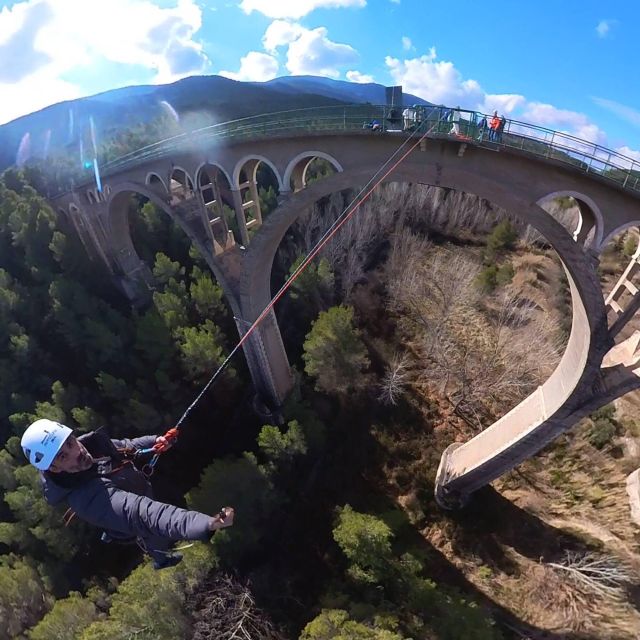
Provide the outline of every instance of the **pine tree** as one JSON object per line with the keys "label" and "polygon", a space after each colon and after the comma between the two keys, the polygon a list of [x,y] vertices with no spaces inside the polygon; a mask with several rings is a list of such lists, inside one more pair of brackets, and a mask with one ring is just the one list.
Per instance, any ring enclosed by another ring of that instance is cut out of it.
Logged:
{"label": "pine tree", "polygon": [[366,348],[360,337],[360,333],[353,325],[354,308],[341,305],[320,313],[306,337],[303,357],[305,364],[305,371],[311,376],[316,378],[316,389],[321,391],[343,393],[362,387],[367,383],[362,372],[369,364]]}
{"label": "pine tree", "polygon": [[99,615],[95,605],[89,598],[83,598],[79,592],[71,592],[67,598],[56,601],[51,610],[29,632],[29,640],[77,640],[83,630],[89,626]]}

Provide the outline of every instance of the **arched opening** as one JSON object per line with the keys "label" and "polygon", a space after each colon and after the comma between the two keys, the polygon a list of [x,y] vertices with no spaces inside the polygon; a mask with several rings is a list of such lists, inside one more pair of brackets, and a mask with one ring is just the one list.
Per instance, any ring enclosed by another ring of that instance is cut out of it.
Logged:
{"label": "arched opening", "polygon": [[[169,203],[148,186],[131,183],[123,183],[114,189],[107,212],[106,231],[110,239],[110,254],[114,262],[114,274],[121,290],[137,308],[130,345],[135,354],[130,363],[140,383],[135,390],[135,400],[146,404],[145,398],[156,398],[151,411],[145,407],[143,419],[157,418],[159,422],[167,422],[167,406],[175,402],[175,395],[193,396],[209,378],[221,351],[237,339],[237,330],[233,317],[239,313],[234,301],[222,293],[223,281],[208,261],[200,258],[196,250],[202,249],[202,242],[194,235]],[[214,399],[216,410],[225,415],[225,409],[240,402],[239,394],[244,390],[242,377],[245,368],[233,362],[234,372],[224,375],[211,394],[199,404],[203,408]],[[207,415],[212,410],[211,405],[205,413],[192,413],[193,441],[203,440],[190,463],[199,469],[211,460],[212,453],[206,442]]]}
{"label": "arched opening", "polygon": [[241,240],[246,247],[249,243],[251,236],[262,224],[263,220],[277,207],[277,198],[280,192],[280,180],[276,170],[272,163],[263,157],[252,157],[241,160],[234,172],[235,193],[234,198],[234,204]]}
{"label": "arched opening", "polygon": [[340,163],[334,158],[322,152],[316,151],[312,152],[305,152],[292,160],[286,170],[284,179],[290,190],[296,192],[304,188],[309,184],[343,170]]}
{"label": "arched opening", "polygon": [[[159,258],[164,264],[168,264],[167,260],[179,265],[181,277],[185,274],[212,271],[216,279],[227,293],[229,290],[224,275],[212,258],[210,248],[203,245],[201,237],[192,235],[192,230],[181,218],[167,201],[157,195],[151,188],[124,184],[120,189],[116,190],[110,199],[108,213],[108,232],[114,244],[114,254],[119,263],[122,274],[135,274],[142,264],[150,271],[158,266],[159,253],[163,255]],[[235,300],[228,298],[236,316],[239,312]],[[151,278],[151,286],[155,286]]]}
{"label": "arched opening", "polygon": [[585,247],[597,248],[602,240],[602,215],[596,203],[583,194],[572,191],[557,191],[546,196],[537,203],[557,220],[572,236],[577,243]]}
{"label": "arched opening", "polygon": [[[389,182],[378,187],[349,222],[342,227],[293,286],[293,295],[283,299],[276,310],[287,351],[296,367],[305,369],[300,359],[305,338],[319,313],[340,303],[355,307],[359,325],[371,340],[384,335],[389,343],[382,349],[389,354],[403,351],[403,344],[431,345],[412,349],[411,368],[436,387],[439,375],[450,379],[445,395],[453,399],[458,411],[473,423],[479,415],[483,426],[490,424],[495,407],[506,413],[549,377],[560,360],[572,327],[572,308],[569,284],[561,262],[548,241],[542,247],[527,238],[528,222],[510,214],[493,201],[454,189],[404,182]],[[286,230],[274,256],[269,293],[277,292],[302,259],[349,206],[359,189],[335,191],[319,198]],[[497,374],[490,364],[498,344],[505,370],[499,373],[515,384],[493,396],[488,383]],[[395,323],[438,327],[438,332],[404,335],[391,345]],[[412,299],[398,295],[405,289],[410,290]],[[461,331],[464,325],[476,327],[477,331]],[[474,371],[470,378],[464,371],[469,365]],[[535,343],[537,353],[527,347]],[[465,380],[458,387],[452,382]],[[396,310],[388,314],[387,305]]]}
{"label": "arched opening", "polygon": [[604,294],[610,335],[618,343],[625,341],[633,334],[640,329],[640,325],[633,317],[640,308],[640,228],[637,222],[617,230],[614,234],[610,235],[607,241],[601,248],[598,269],[602,290]]}
{"label": "arched opening", "polygon": [[171,216],[170,210],[149,184],[149,190],[145,193],[131,190],[119,192],[111,199],[109,209],[109,221],[111,235],[119,248],[117,252],[122,272],[127,273],[140,266],[141,262],[145,263],[151,271],[154,267],[158,254],[164,254],[170,259],[181,264],[190,261],[189,252],[191,245],[190,239]]}
{"label": "arched opening", "polygon": [[197,183],[207,214],[207,218],[214,245],[214,251],[217,255],[233,247],[240,239],[239,229],[233,206],[233,197],[230,184],[226,174],[219,166],[212,164],[204,164],[197,173]]}
{"label": "arched opening", "polygon": [[149,173],[146,178],[145,183],[152,189],[157,193],[163,196],[167,194],[166,186],[161,178],[157,174],[153,173]]}
{"label": "arched opening", "polygon": [[93,190],[87,190],[86,195],[87,200],[89,204],[96,204],[97,200]]}
{"label": "arched opening", "polygon": [[193,197],[194,193],[193,182],[186,171],[176,166],[172,171],[170,179],[170,186],[171,204],[176,205]]}
{"label": "arched opening", "polygon": [[[524,386],[533,392],[503,416],[505,397],[495,398],[489,390],[480,401],[489,403],[482,409],[494,413],[492,426],[487,429],[482,442],[488,439],[486,459],[491,462],[490,479],[482,466],[472,478],[472,491],[513,466],[512,450],[520,461],[532,455],[567,427],[550,419],[561,410],[566,402],[592,383],[593,370],[598,367],[607,345],[603,334],[604,304],[593,292],[597,284],[590,259],[577,243],[567,242],[566,232],[556,220],[537,205],[526,183],[508,189],[500,188],[488,165],[485,170],[475,162],[472,172],[453,157],[434,169],[425,156],[425,166],[408,163],[400,167],[393,179],[414,185],[427,182],[468,194],[491,203],[493,211],[509,212],[511,223],[531,224],[545,236],[560,256],[565,275],[563,287],[568,289],[572,315],[571,330],[561,359],[545,383],[543,369],[537,365],[534,351],[541,345],[520,335],[520,349],[512,355],[511,362],[519,365],[525,352],[532,357]],[[393,348],[379,343],[382,337],[397,336],[401,338],[400,352],[417,347],[421,352],[424,341],[408,339],[397,331],[404,323],[395,322],[393,328],[389,327],[389,301],[396,292],[401,293],[430,280],[411,276],[417,273],[405,258],[394,260],[401,277],[407,279],[406,289],[389,287],[378,282],[388,267],[381,262],[389,259],[391,242],[396,237],[410,249],[409,253],[431,259],[432,244],[422,247],[419,236],[420,216],[406,216],[404,202],[395,196],[384,220],[376,217],[376,211],[371,212],[373,222],[389,226],[390,220],[408,219],[408,237],[402,238],[399,230],[386,226],[382,239],[374,242],[363,233],[360,239],[349,235],[337,240],[346,246],[340,248],[345,256],[341,267],[346,274],[354,267],[350,257],[358,256],[353,240],[362,241],[361,247],[376,247],[360,281],[356,281],[349,298],[350,305],[369,305],[369,311],[356,313],[356,325],[361,331],[368,325],[368,344],[376,344],[376,359],[382,352],[393,355]],[[248,299],[246,315],[253,318],[263,309],[273,292],[266,267],[273,263],[281,242],[301,214],[323,199],[329,201],[345,190],[366,183],[376,166],[362,166],[317,182],[291,196],[278,208],[254,252],[249,252],[242,285]],[[541,291],[534,305],[517,303],[502,309],[495,300],[479,300],[485,316],[480,322],[473,313],[448,324],[463,335],[470,333],[478,338],[487,334],[484,323],[493,323],[493,327],[507,326],[501,337],[514,336],[521,326],[512,326],[513,317],[529,319],[528,325],[535,324],[531,318],[547,310],[551,299],[544,287],[553,284],[556,274],[548,274],[541,270],[536,283],[529,283]],[[461,269],[450,269],[448,278],[438,279],[445,295],[465,280],[468,287],[476,284],[477,278],[460,278]],[[484,254],[495,228],[479,242],[474,236],[463,239],[469,250]],[[502,232],[492,243],[500,261],[493,265],[479,261],[482,268],[494,266],[499,270],[508,254],[500,244],[505,242]],[[431,388],[443,393],[443,380],[449,384],[451,371],[442,368],[437,381],[430,382]],[[459,391],[445,393],[442,400],[455,411],[460,410]],[[493,296],[503,287],[517,285],[518,265],[514,265],[511,283],[496,285]],[[427,367],[409,367],[422,379]],[[412,206],[421,211],[421,203],[414,190]],[[343,274],[334,272],[336,287],[342,287]],[[468,371],[482,371],[475,362],[467,361]],[[316,273],[309,274],[311,282],[321,276],[319,264]],[[548,261],[550,269],[557,269],[557,264],[551,256]],[[452,257],[460,244],[450,241]],[[464,451],[478,452],[478,441]],[[465,295],[456,295],[452,304],[465,300]],[[376,230],[376,224],[361,225],[363,229]],[[276,311],[283,321],[286,315],[280,306]],[[415,307],[431,312],[428,304]],[[518,381],[519,394],[526,391]],[[486,415],[481,421],[484,427],[488,424]],[[493,375],[488,367],[486,381]],[[475,473],[475,461],[468,460]],[[318,225],[318,233],[328,225]],[[360,296],[359,289],[370,295]],[[294,261],[297,255],[291,252],[290,257]],[[342,202],[334,207],[340,211]],[[473,416],[470,423],[478,424]],[[413,321],[409,326],[420,326]]]}

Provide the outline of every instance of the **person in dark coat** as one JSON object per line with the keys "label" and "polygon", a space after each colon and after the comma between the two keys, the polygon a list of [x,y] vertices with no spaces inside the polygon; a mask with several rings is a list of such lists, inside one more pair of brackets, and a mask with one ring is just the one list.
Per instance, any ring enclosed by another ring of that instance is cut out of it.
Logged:
{"label": "person in dark coat", "polygon": [[162,443],[166,449],[172,444],[162,436],[144,436],[132,439],[111,440],[104,427],[76,438],[69,427],[50,420],[42,419],[31,424],[22,436],[21,444],[26,457],[40,472],[45,499],[51,506],[65,502],[83,520],[104,529],[103,539],[137,539],[139,544],[153,559],[154,568],[160,569],[177,564],[182,558],[181,554],[169,552],[172,542],[179,540],[210,540],[215,531],[233,525],[234,511],[229,506],[213,517],[196,511],[190,511],[153,500],[152,488],[147,478],[133,463],[135,452]]}
{"label": "person in dark coat", "polygon": [[503,132],[505,127],[506,121],[506,116],[502,115],[499,122],[496,132],[496,142],[501,143],[502,141]]}

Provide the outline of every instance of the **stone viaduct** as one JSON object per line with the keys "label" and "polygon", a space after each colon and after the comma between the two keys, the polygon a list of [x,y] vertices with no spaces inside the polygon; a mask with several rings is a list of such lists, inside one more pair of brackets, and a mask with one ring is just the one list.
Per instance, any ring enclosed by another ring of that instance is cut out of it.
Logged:
{"label": "stone viaduct", "polygon": [[[632,281],[640,268],[640,250],[612,291],[604,297],[596,270],[599,253],[617,233],[640,223],[640,194],[637,173],[616,181],[583,163],[562,161],[548,153],[526,151],[515,144],[499,144],[435,132],[426,137],[385,180],[441,186],[481,196],[532,225],[552,244],[564,264],[572,296],[573,324],[564,355],[550,378],[507,414],[467,443],[450,445],[443,454],[437,478],[436,497],[443,507],[458,507],[473,492],[532,455],[587,414],[627,392],[640,387],[639,336],[615,341],[640,305],[640,285]],[[154,281],[149,268],[137,255],[129,232],[128,209],[132,193],[142,195],[168,214],[189,236],[223,287],[242,336],[271,300],[270,271],[278,247],[289,226],[321,197],[365,184],[410,135],[402,131],[379,133],[356,130],[299,130],[203,142],[195,149],[170,149],[105,173],[101,193],[91,184],[54,198],[51,205],[76,229],[90,255],[103,262],[132,300],[149,293]],[[243,347],[258,395],[271,407],[279,407],[292,386],[292,375],[275,316],[271,311]],[[565,195],[574,197],[580,209],[580,221],[572,235],[541,206],[547,199]],[[279,186],[278,207],[263,220],[258,198],[257,171],[261,162],[271,167]],[[332,164],[337,173],[306,185],[306,172],[313,158],[323,158]],[[233,209],[239,237],[235,237],[222,213],[223,202]]]}

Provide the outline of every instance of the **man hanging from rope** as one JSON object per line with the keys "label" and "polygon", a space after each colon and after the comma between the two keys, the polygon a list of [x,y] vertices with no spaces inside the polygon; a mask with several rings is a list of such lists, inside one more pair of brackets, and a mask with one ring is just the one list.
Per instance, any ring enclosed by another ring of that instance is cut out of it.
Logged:
{"label": "man hanging from rope", "polygon": [[165,436],[145,436],[133,439],[111,440],[103,428],[76,438],[68,426],[46,419],[40,419],[31,424],[22,436],[21,445],[29,462],[40,471],[45,498],[49,504],[56,505],[64,501],[77,516],[90,523],[104,529],[103,540],[135,540],[151,556],[155,570],[173,566],[182,560],[181,554],[169,551],[172,542],[179,540],[209,540],[217,530],[233,525],[234,510],[228,506],[213,517],[196,511],[189,511],[153,500],[151,485],[147,478],[133,463],[133,459],[142,451],[162,452],[171,447],[175,439],[170,432]]}

